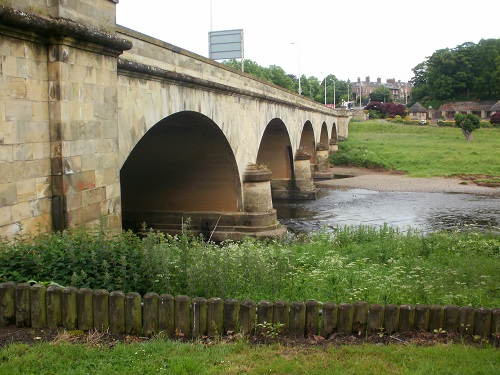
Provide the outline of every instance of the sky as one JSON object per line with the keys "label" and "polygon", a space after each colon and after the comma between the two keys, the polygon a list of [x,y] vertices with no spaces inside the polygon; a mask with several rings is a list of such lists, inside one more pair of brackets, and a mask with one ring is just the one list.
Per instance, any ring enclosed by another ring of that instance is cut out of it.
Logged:
{"label": "sky", "polygon": [[359,76],[363,82],[369,76],[372,83],[381,77],[382,83],[391,78],[405,82],[413,77],[412,69],[439,49],[452,48],[467,42],[478,43],[481,39],[500,38],[498,19],[500,12],[500,0],[474,0],[468,8],[461,2],[449,0],[378,0],[339,1],[335,0],[244,0],[120,0],[117,6],[117,23],[121,25],[208,58],[208,32],[243,29],[244,39],[244,58],[249,59],[264,67],[278,65],[288,74],[314,76],[321,80],[327,75],[332,74],[339,80],[356,82]]}

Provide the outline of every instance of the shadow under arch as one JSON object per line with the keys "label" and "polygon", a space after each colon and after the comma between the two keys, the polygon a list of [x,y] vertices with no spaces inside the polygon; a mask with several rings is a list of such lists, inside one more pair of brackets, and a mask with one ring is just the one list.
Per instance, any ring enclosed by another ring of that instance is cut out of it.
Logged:
{"label": "shadow under arch", "polygon": [[272,173],[272,179],[289,179],[293,177],[293,152],[288,132],[284,123],[279,119],[275,118],[269,122],[263,134],[258,151],[256,163],[261,165],[265,165]]}
{"label": "shadow under arch", "polygon": [[129,229],[127,224],[133,223],[137,224],[137,220],[148,219],[147,213],[171,211],[185,212],[189,211],[206,212],[210,211],[237,212],[242,211],[242,187],[235,158],[229,143],[220,129],[212,120],[200,113],[186,111],[173,114],[157,123],[144,135],[131,152],[120,171],[120,177],[122,201],[122,220],[124,229]]}
{"label": "shadow under arch", "polygon": [[301,135],[300,144],[300,148],[308,154],[311,155],[310,163],[313,165],[316,164],[316,156],[315,149],[316,145],[313,127],[310,121],[306,121],[303,128]]}

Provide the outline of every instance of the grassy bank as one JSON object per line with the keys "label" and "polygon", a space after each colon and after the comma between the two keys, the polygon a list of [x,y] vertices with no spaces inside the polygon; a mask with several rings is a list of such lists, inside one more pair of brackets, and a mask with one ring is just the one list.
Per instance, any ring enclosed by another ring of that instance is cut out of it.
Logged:
{"label": "grassy bank", "polygon": [[339,143],[339,152],[331,157],[331,162],[336,165],[347,165],[367,167],[379,167],[407,172],[410,176],[419,177],[462,175],[486,176],[495,177],[500,183],[500,128],[482,128],[473,132],[474,141],[466,142],[460,129],[456,127],[444,127],[414,126],[398,124],[393,124],[380,120],[363,122],[351,122],[349,126],[349,135],[347,141]]}
{"label": "grassy bank", "polygon": [[35,239],[25,238],[12,243],[0,243],[0,281],[25,282],[31,280],[39,282],[54,282],[64,286],[87,287],[95,289],[166,293],[208,298],[212,297],[260,300],[277,300],[300,301],[315,299],[321,302],[351,302],[362,300],[371,303],[464,305],[491,307],[500,307],[500,235],[472,232],[454,232],[423,234],[412,231],[403,232],[391,227],[378,228],[361,226],[340,228],[334,234],[316,233],[306,237],[291,237],[282,241],[261,241],[249,239],[240,243],[229,242],[219,245],[204,242],[188,236],[172,237],[150,232],[143,240],[129,232],[112,238],[83,231],[67,232],[63,234],[42,235]]}
{"label": "grassy bank", "polygon": [[319,347],[290,347],[278,345],[266,346],[252,346],[244,342],[207,346],[199,344],[185,344],[169,341],[154,340],[143,344],[119,344],[112,349],[62,343],[37,345],[33,347],[22,345],[14,345],[0,350],[0,373],[5,374],[187,374],[362,374],[495,374],[500,370],[500,350],[490,347],[477,348],[461,345],[439,345],[428,347],[409,345],[397,345],[379,346],[375,345],[333,346],[326,349]]}

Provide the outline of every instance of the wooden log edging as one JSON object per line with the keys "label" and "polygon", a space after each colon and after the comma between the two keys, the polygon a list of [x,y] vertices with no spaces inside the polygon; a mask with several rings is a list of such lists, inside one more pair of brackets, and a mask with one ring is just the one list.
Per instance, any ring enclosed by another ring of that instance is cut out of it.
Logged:
{"label": "wooden log edging", "polygon": [[379,333],[390,334],[417,331],[456,333],[465,336],[476,336],[489,339],[500,335],[500,307],[495,309],[434,305],[389,305],[371,304],[361,301],[337,304],[330,302],[321,303],[314,300],[288,302],[263,300],[258,302],[215,298],[192,298],[182,295],[175,297],[169,294],[146,293],[143,297],[135,292],[125,294],[119,291],[93,290],[86,288],[77,289],[72,287],[64,288],[57,286],[46,287],[40,284],[31,285],[24,283],[5,282],[0,284],[0,327],[9,326],[74,330],[86,330],[108,331],[112,333],[152,336],[161,332],[172,337],[197,338],[203,336],[214,336],[238,333],[248,336],[264,334],[263,326],[269,328],[269,324],[279,325],[281,333],[299,337],[318,335],[327,338],[333,334],[365,336]]}

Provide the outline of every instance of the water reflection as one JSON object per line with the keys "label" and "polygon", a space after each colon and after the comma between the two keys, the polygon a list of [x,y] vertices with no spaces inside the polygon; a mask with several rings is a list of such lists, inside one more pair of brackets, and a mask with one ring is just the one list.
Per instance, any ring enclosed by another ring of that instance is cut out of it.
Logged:
{"label": "water reflection", "polygon": [[468,194],[391,192],[380,192],[362,189],[343,189],[321,189],[317,201],[273,201],[274,206],[277,210],[280,222],[288,226],[289,230],[295,232],[309,232],[319,230],[325,227],[332,229],[338,226],[363,225],[381,226],[387,224],[403,230],[411,228],[427,232],[431,231],[460,229],[472,227],[482,229],[489,229],[500,232],[500,197],[479,196]]}

